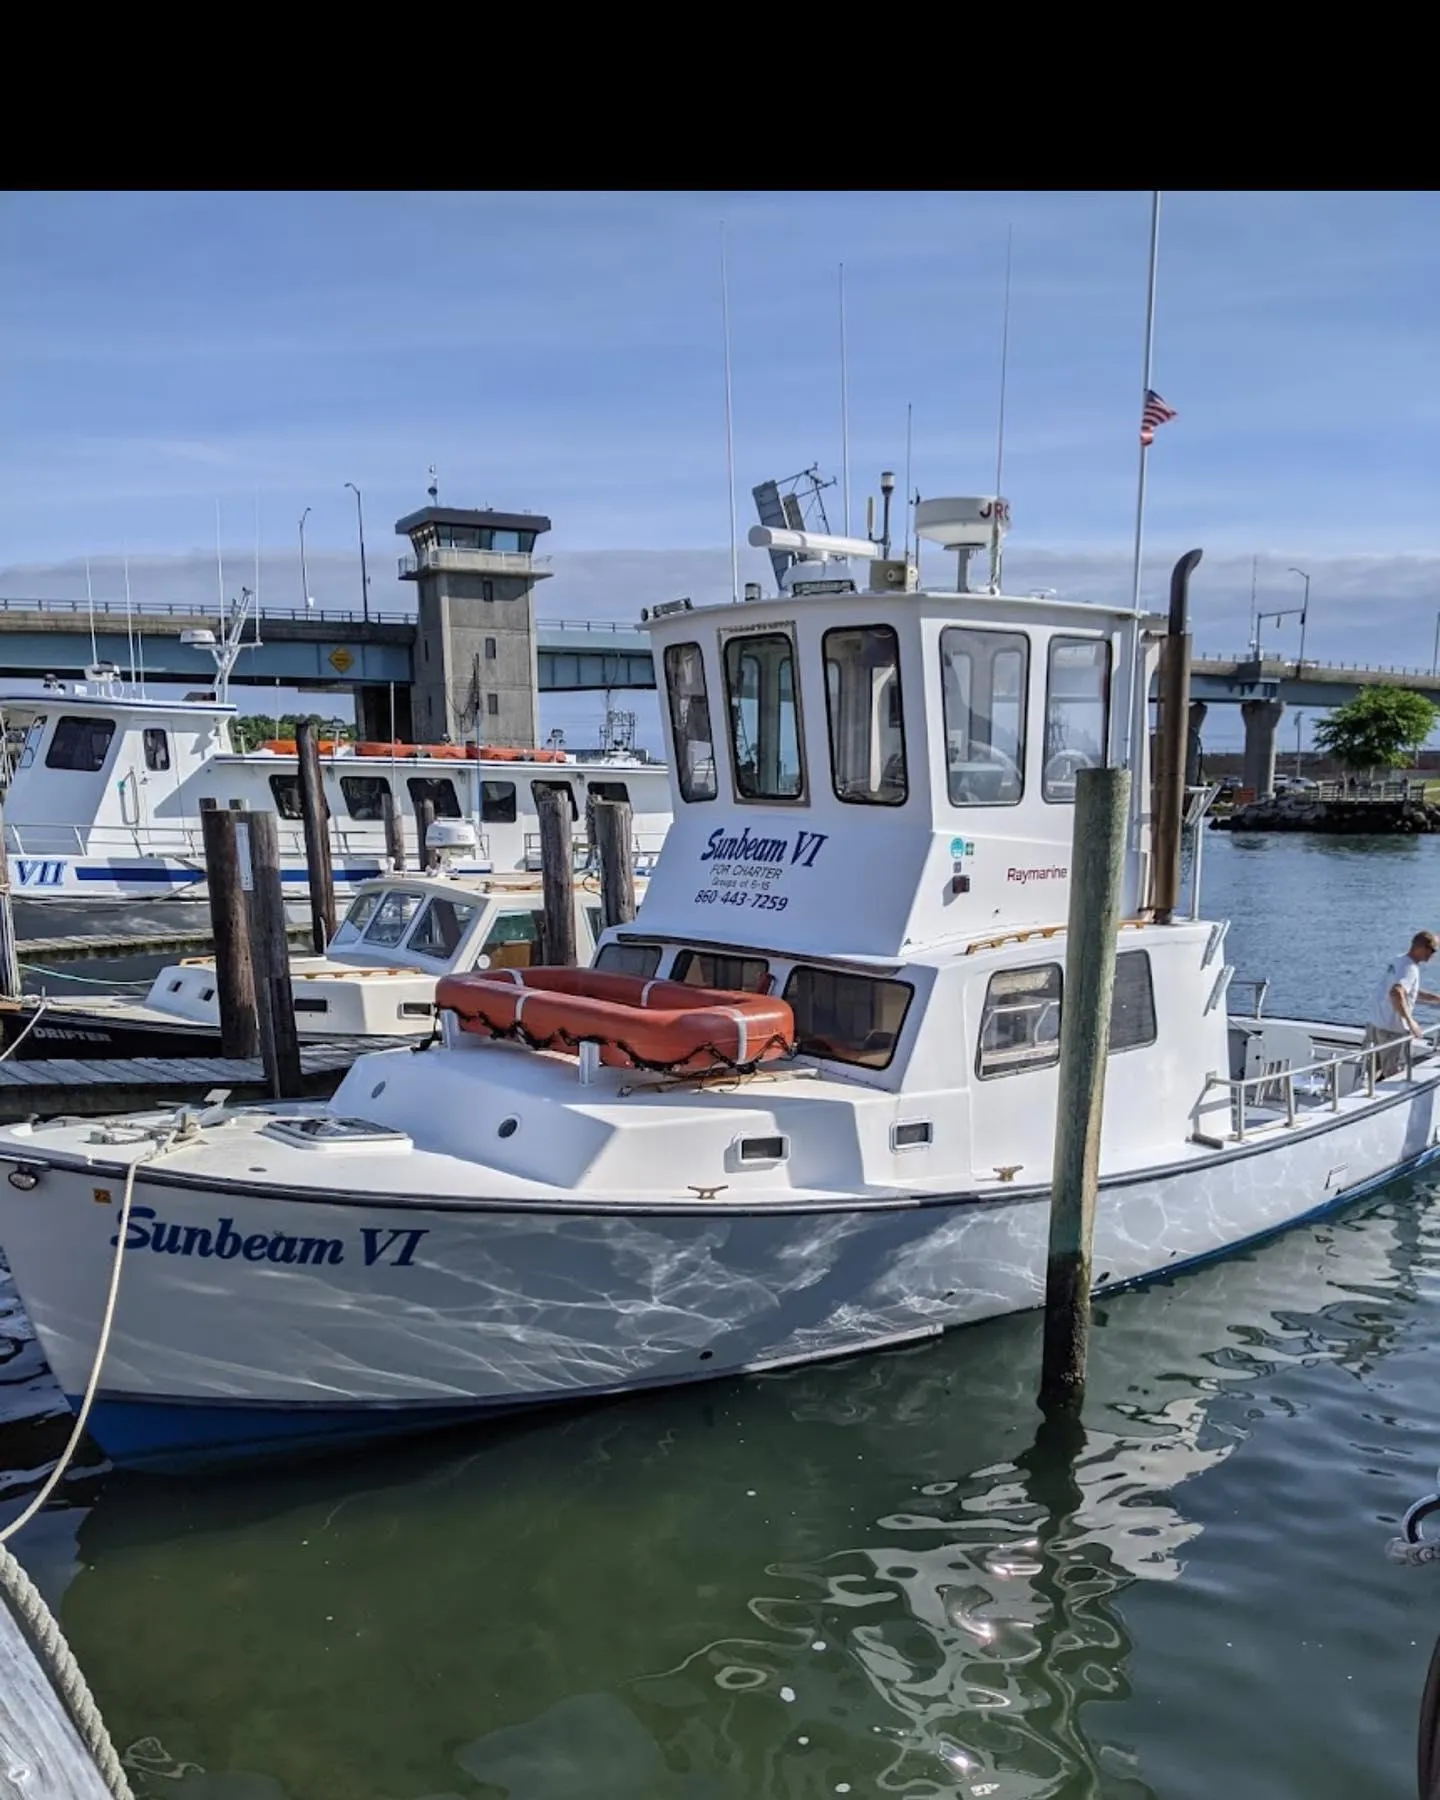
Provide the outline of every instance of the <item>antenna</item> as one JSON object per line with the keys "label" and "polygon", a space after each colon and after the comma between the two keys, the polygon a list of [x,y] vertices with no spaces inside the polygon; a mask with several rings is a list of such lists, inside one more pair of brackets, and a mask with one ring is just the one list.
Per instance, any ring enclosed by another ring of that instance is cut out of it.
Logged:
{"label": "antenna", "polygon": [[1250,643],[1253,656],[1258,660],[1259,629],[1257,612],[1258,554],[1252,554],[1252,578],[1250,594]]}
{"label": "antenna", "polygon": [[92,667],[98,666],[98,652],[96,638],[93,592],[90,557],[87,555],[85,560],[90,637],[92,652]]}
{"label": "antenna", "polygon": [[[1152,377],[1155,308],[1158,265],[1158,242],[1161,193],[1156,189],[1152,194],[1147,306],[1144,351],[1144,373],[1142,387],[1142,419],[1151,389]],[[1142,429],[1138,486],[1132,590],[1132,606],[1138,612],[1140,604],[1141,568],[1147,461],[1147,441]]]}
{"label": "antenna", "polygon": [[427,489],[427,493],[432,505],[438,504],[438,485],[436,465],[431,464],[428,471],[429,475],[429,485]]}
{"label": "antenna", "polygon": [[841,535],[849,535],[851,527],[851,495],[848,410],[845,287],[845,269],[842,261],[839,266],[840,418],[842,442],[842,488],[844,521]]}
{"label": "antenna", "polygon": [[732,580],[732,602],[739,602],[737,518],[735,494],[731,355],[725,222],[720,222],[720,256],[722,319],[724,347],[725,419],[728,497]]}
{"label": "antenna", "polygon": [[912,443],[913,403],[907,403],[906,443],[905,458],[905,524],[904,559],[907,565],[910,561],[912,490]]}
{"label": "antenna", "polygon": [[226,611],[225,588],[223,570],[223,555],[221,547],[221,509],[218,497],[215,504],[216,516],[216,538],[219,615],[222,631],[225,629]]}
{"label": "antenna", "polygon": [[132,622],[131,590],[128,557],[128,549],[124,553],[124,576],[126,607],[127,636],[130,658],[130,679],[133,688],[136,681],[136,670],[135,649]]}
{"label": "antenna", "polygon": [[1002,336],[998,412],[995,492],[997,496],[1002,494],[1003,461],[1007,390],[1009,322],[1010,316],[1013,224],[1007,228],[1007,245],[1002,322]]}

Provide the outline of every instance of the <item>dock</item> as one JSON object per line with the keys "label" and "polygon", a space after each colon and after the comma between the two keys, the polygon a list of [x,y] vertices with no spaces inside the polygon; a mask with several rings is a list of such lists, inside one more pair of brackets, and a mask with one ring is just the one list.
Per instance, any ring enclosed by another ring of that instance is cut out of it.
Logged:
{"label": "dock", "polygon": [[[34,1117],[85,1116],[143,1111],[201,1101],[211,1090],[227,1089],[236,1101],[265,1100],[273,1094],[261,1058],[175,1057],[171,1058],[10,1060],[0,1063],[0,1120],[7,1123]],[[370,1038],[301,1045],[302,1097],[328,1098],[355,1060],[363,1054],[415,1044],[414,1038]]]}
{"label": "dock", "polygon": [[112,1800],[112,1794],[18,1622],[0,1596],[0,1797],[25,1800],[32,1795],[43,1800]]}
{"label": "dock", "polygon": [[[20,940],[16,951],[22,962],[68,961],[168,954],[211,955],[216,942],[210,932],[178,931],[169,933],[117,938],[103,933]],[[286,927],[286,939],[293,943],[309,939],[309,926],[290,925]]]}

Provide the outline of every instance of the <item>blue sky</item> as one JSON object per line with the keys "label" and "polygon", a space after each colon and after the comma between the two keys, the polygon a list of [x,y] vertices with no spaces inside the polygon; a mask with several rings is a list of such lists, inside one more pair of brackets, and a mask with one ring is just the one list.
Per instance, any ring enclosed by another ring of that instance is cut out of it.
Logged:
{"label": "blue sky", "polygon": [[[0,198],[0,401],[0,592],[75,582],[77,557],[130,552],[137,594],[195,581],[213,552],[216,501],[234,558],[252,555],[257,502],[270,598],[299,599],[295,525],[303,508],[321,603],[342,603],[358,591],[352,480],[363,490],[376,605],[399,604],[392,522],[422,500],[432,462],[445,500],[548,512],[555,576],[540,590],[541,613],[633,616],[646,601],[728,580],[719,264],[721,218],[729,254],[738,502],[743,536],[756,480],[840,461],[837,264],[846,264],[854,523],[882,465],[904,472],[906,403],[914,404],[914,481],[923,494],[986,491],[992,483],[1006,230],[1014,230],[1005,488],[1014,508],[1011,577],[1091,592],[1128,590],[1150,197],[1137,193],[7,195]],[[1262,556],[1261,605],[1295,605],[1294,563],[1312,571],[1312,652],[1428,666],[1440,593],[1440,308],[1440,194],[1173,193],[1164,201],[1154,383],[1180,416],[1160,431],[1151,457],[1145,593],[1158,600],[1172,556],[1195,542],[1208,553],[1194,592],[1201,647],[1238,648],[1248,632],[1250,557]]]}

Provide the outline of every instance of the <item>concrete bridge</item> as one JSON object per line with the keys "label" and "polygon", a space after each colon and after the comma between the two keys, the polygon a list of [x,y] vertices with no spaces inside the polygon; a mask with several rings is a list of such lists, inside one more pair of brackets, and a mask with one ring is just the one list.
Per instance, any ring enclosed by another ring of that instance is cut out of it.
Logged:
{"label": "concrete bridge", "polygon": [[[297,609],[265,609],[259,620],[260,646],[243,654],[230,678],[233,684],[340,690],[412,686],[419,626],[415,613],[372,612],[367,621],[359,613]],[[566,692],[655,686],[648,634],[635,627],[607,621],[538,620],[535,631],[540,690]],[[136,670],[155,680],[203,683],[213,680],[214,666],[208,652],[179,643],[182,631],[217,627],[217,615],[191,606],[153,605],[133,609],[128,630],[124,606],[95,604],[95,656],[129,674],[133,659]],[[50,674],[79,678],[92,659],[89,606],[84,602],[0,597],[0,676],[14,678]]]}

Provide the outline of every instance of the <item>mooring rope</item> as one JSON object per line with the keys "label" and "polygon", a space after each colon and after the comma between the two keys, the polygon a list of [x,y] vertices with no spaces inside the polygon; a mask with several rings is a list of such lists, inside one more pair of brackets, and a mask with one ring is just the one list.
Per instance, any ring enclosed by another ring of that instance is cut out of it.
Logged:
{"label": "mooring rope", "polygon": [[135,1183],[140,1165],[156,1160],[173,1149],[193,1144],[204,1132],[196,1117],[186,1113],[177,1125],[145,1131],[152,1144],[137,1154],[127,1167],[109,1285],[92,1367],[68,1441],[49,1476],[19,1516],[0,1530],[0,1588],[24,1629],[114,1800],[136,1800],[90,1688],[59,1625],[36,1586],[5,1544],[39,1513],[64,1478],[81,1441],[98,1390],[114,1320]]}
{"label": "mooring rope", "polygon": [[4,1061],[13,1055],[48,1009],[50,1002],[46,999],[42,999],[37,1006],[35,1012],[12,1043],[0,1053],[0,1061]]}

